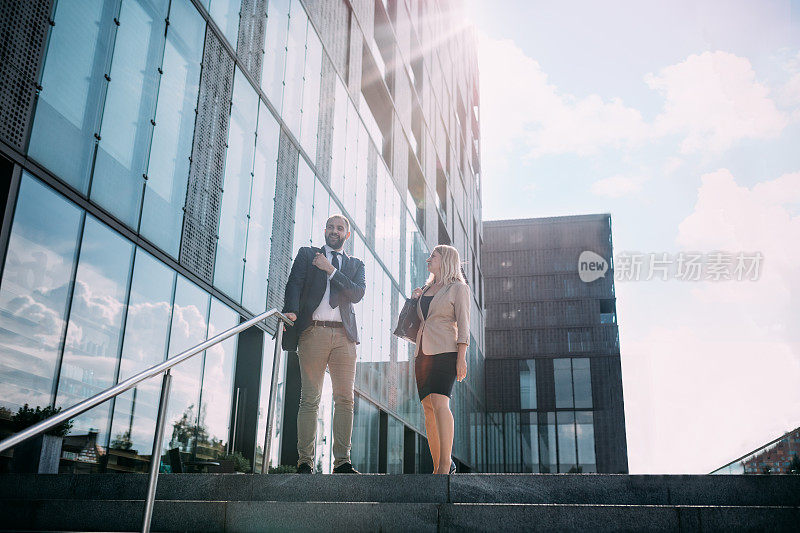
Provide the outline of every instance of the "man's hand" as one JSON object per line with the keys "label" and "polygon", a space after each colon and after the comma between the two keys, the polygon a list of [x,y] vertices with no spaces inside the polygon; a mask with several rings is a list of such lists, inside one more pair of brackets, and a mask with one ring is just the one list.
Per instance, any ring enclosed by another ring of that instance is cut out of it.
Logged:
{"label": "man's hand", "polygon": [[[284,313],[285,316],[293,322],[296,322],[297,318],[296,314],[294,313]],[[284,332],[285,330],[286,332],[286,326],[287,326],[285,322],[282,322]]]}
{"label": "man's hand", "polygon": [[423,289],[421,288],[415,288],[412,292],[411,298],[413,299],[417,299],[420,298],[423,292]]}
{"label": "man's hand", "polygon": [[320,253],[316,253],[316,254],[312,262],[313,265],[323,271],[330,275],[336,270],[327,258],[325,254]]}

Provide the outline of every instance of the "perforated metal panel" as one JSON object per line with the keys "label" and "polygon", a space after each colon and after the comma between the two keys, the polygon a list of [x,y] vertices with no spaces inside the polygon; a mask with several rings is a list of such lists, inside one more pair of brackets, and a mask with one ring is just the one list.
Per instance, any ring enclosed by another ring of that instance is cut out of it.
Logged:
{"label": "perforated metal panel", "polygon": [[224,169],[232,93],[232,84],[234,72],[234,61],[211,31],[207,31],[206,35],[189,178],[184,216],[183,232],[180,253],[180,262],[210,284],[213,280],[213,270],[217,244]]}
{"label": "perforated metal panel", "polygon": [[305,0],[306,9],[309,16],[319,33],[325,50],[330,58],[335,69],[346,79],[349,52],[350,10],[344,0]]}
{"label": "perforated metal panel", "polygon": [[52,7],[52,0],[29,0],[21,1],[3,0],[0,4],[0,139],[19,150],[24,152],[32,116]]}
{"label": "perforated metal panel", "polygon": [[265,34],[267,7],[267,0],[242,0],[241,7],[237,50],[237,54],[244,63],[248,71],[260,85],[261,81],[262,64],[265,42]]}
{"label": "perforated metal panel", "polygon": [[365,235],[367,243],[374,247],[375,245],[376,219],[377,189],[377,162],[378,156],[377,151],[373,144],[369,143],[368,149],[367,172],[367,193],[366,206],[367,206]]}
{"label": "perforated metal panel", "polygon": [[[267,307],[281,309],[283,305],[285,288],[293,259],[293,250],[292,250],[299,156],[298,150],[282,129],[279,142],[278,170],[273,221],[273,227],[268,286]],[[276,320],[270,320],[268,324],[269,331],[275,331]]]}
{"label": "perforated metal panel", "polygon": [[319,177],[326,183],[330,183],[330,174],[332,151],[333,122],[334,118],[336,77],[333,65],[323,53],[320,99],[320,109],[318,127],[318,139],[316,164]]}
{"label": "perforated metal panel", "polygon": [[353,18],[355,16],[351,13],[349,48],[349,56],[347,68],[347,87],[354,102],[357,108],[362,97],[361,92],[362,67],[363,57],[363,37],[359,27]]}

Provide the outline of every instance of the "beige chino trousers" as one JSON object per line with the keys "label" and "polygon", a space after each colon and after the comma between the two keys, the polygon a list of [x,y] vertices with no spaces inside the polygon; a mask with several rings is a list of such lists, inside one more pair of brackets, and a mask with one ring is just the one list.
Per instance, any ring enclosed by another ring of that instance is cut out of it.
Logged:
{"label": "beige chino trousers", "polygon": [[333,447],[334,467],[351,462],[350,456],[354,406],[354,383],[356,367],[356,344],[347,337],[344,328],[334,328],[311,325],[300,334],[298,345],[298,355],[301,378],[301,395],[297,418],[298,452],[298,467],[302,462],[315,467],[315,449],[318,409],[322,391],[325,369],[329,370],[332,386],[334,406],[333,423]]}

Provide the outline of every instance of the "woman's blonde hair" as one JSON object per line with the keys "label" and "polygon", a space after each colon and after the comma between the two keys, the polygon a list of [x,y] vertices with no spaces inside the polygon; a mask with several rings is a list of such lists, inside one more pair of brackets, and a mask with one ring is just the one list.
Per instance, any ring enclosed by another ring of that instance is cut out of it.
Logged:
{"label": "woman's blonde hair", "polygon": [[[455,282],[467,283],[461,271],[461,262],[459,253],[457,249],[448,245],[437,245],[433,251],[439,254],[441,258],[440,277],[443,284],[447,284]],[[435,276],[431,273],[425,284],[426,287],[432,285],[435,280]]]}

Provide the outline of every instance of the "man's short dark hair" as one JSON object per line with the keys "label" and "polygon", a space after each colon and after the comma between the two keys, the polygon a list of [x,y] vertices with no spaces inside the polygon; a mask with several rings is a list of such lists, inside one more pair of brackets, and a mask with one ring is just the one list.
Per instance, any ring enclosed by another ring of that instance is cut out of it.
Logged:
{"label": "man's short dark hair", "polygon": [[348,218],[341,214],[336,214],[332,215],[327,219],[326,224],[332,220],[333,219],[338,219],[342,220],[345,224],[348,232],[350,231],[350,223],[348,219]]}

